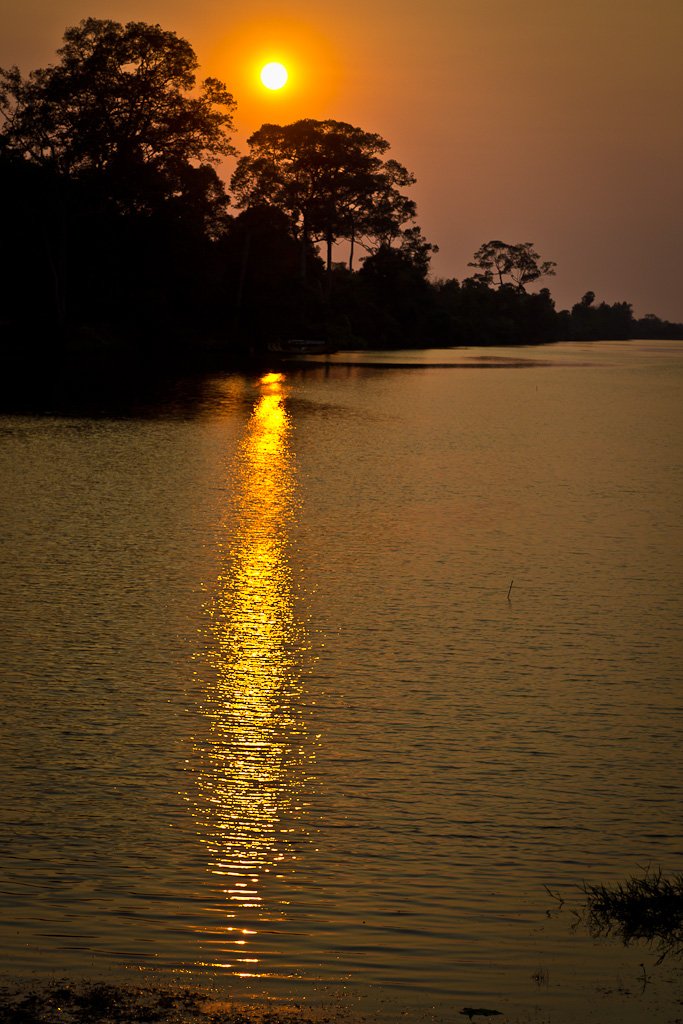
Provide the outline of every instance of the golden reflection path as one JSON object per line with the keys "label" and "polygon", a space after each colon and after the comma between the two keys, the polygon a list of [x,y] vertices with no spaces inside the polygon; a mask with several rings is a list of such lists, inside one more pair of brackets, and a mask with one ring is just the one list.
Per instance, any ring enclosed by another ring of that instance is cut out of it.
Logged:
{"label": "golden reflection path", "polygon": [[237,934],[209,937],[206,944],[215,951],[210,967],[249,967],[248,975],[256,973],[256,959],[235,951],[256,931],[244,924],[283,917],[283,900],[273,896],[269,904],[264,892],[296,857],[294,842],[305,838],[305,786],[312,758],[300,710],[301,676],[304,653],[309,646],[305,629],[295,616],[292,572],[288,560],[291,528],[296,518],[294,459],[289,446],[291,423],[284,405],[285,387],[282,375],[270,374],[260,380],[261,394],[249,419],[233,465],[235,496],[233,524],[225,523],[224,557],[215,598],[206,608],[210,618],[209,640],[211,670],[207,673],[205,713],[209,719],[208,736],[197,750],[201,764],[197,800],[191,808],[198,836],[207,849],[209,870],[223,879],[225,931]]}

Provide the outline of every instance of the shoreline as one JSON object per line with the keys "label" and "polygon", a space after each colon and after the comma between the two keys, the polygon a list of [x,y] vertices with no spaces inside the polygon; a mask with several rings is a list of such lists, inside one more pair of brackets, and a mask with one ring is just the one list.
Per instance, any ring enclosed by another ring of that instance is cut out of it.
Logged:
{"label": "shoreline", "polygon": [[22,982],[0,977],[0,1024],[132,1024],[139,1021],[158,1022],[162,1024],[374,1024],[392,1024],[399,1019],[407,1024],[445,1024],[453,1018],[452,1012],[446,1017],[435,1012],[419,1011],[412,1018],[407,1004],[389,1010],[364,1008],[362,1012],[350,1005],[354,998],[329,993],[324,997],[293,996],[288,999],[264,993],[250,997],[245,994],[232,996],[218,990],[215,984],[207,986],[159,981],[140,984],[74,978],[53,974],[48,978],[32,978]]}

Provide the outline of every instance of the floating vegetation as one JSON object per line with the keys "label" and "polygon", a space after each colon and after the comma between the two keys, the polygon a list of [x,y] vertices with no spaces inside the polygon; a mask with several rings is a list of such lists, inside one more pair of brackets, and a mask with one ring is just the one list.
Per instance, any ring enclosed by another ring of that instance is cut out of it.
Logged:
{"label": "floating vegetation", "polygon": [[[624,883],[614,887],[584,883],[579,887],[586,897],[585,907],[573,913],[586,925],[593,936],[613,936],[621,938],[625,945],[641,939],[654,946],[659,955],[657,961],[658,965],[668,956],[680,956],[683,952],[683,874],[677,874],[669,879],[663,877],[660,869],[654,871],[648,867],[642,877],[633,876]],[[563,901],[559,895],[546,890],[563,905]]]}

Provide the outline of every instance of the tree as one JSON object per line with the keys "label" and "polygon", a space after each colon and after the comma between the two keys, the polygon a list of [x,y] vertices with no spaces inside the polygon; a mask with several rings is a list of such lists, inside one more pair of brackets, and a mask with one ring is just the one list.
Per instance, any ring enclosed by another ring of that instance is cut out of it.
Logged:
{"label": "tree", "polygon": [[291,219],[302,244],[302,276],[305,276],[305,254],[308,241],[325,242],[328,289],[332,270],[332,247],[340,238],[351,241],[351,263],[355,241],[365,246],[373,239],[378,246],[400,237],[403,225],[415,217],[415,204],[399,190],[414,183],[414,177],[397,161],[380,159],[390,146],[380,135],[366,132],[345,122],[305,119],[286,126],[266,124],[249,138],[250,154],[241,158],[232,177],[231,186],[239,206],[273,205],[285,212]]}
{"label": "tree", "polygon": [[221,180],[211,165],[235,151],[230,139],[235,102],[223,83],[207,77],[198,95],[187,95],[195,87],[197,58],[189,42],[158,26],[134,21],[124,26],[114,21],[89,18],[65,32],[60,64],[31,72],[25,80],[16,66],[0,72],[0,114],[5,121],[0,134],[0,152],[51,167],[60,175],[95,182],[103,195],[124,211],[146,212],[171,199],[186,198],[206,203],[214,214],[228,203]]}
{"label": "tree", "polygon": [[[255,206],[245,210],[232,220],[226,233],[216,247],[225,265],[224,294],[232,299],[232,328],[252,350],[264,348],[278,338],[305,337],[307,318],[311,309],[321,305],[320,290],[300,281],[300,244],[293,234],[291,222],[285,213],[273,206]],[[308,258],[312,264],[321,267],[321,261],[312,246]]]}
{"label": "tree", "polygon": [[[390,246],[400,238],[402,247],[411,230],[419,232],[419,228],[403,228],[405,224],[413,221],[416,215],[416,203],[399,191],[416,183],[415,178],[404,166],[394,159],[389,159],[383,163],[369,183],[370,189],[350,197],[346,217],[350,245],[349,270],[353,270],[354,248],[356,243],[371,254],[378,252],[380,248]],[[431,250],[436,251],[435,247],[429,246]]]}
{"label": "tree", "polygon": [[[498,240],[492,240],[479,248],[474,255],[474,261],[467,264],[480,272],[472,276],[474,280],[489,286],[495,282],[501,287],[511,282],[520,292],[526,291],[525,286],[545,276],[555,276],[556,262],[548,261],[539,264],[539,254],[532,249],[533,243],[506,244]],[[503,279],[509,277],[509,282]]]}
{"label": "tree", "polygon": [[402,233],[399,250],[411,263],[415,271],[425,279],[427,278],[432,253],[436,253],[440,250],[438,246],[427,242],[419,226],[415,225],[405,229]]}

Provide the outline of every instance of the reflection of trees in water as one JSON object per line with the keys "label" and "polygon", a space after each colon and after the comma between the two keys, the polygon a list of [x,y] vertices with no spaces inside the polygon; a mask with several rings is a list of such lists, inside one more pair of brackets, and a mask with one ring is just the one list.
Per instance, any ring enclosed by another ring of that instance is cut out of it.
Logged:
{"label": "reflection of trees in water", "polygon": [[215,600],[209,605],[212,666],[204,710],[210,720],[210,731],[203,748],[198,804],[193,810],[202,840],[207,845],[212,872],[233,878],[225,892],[243,907],[260,906],[259,877],[291,853],[290,829],[301,819],[300,797],[305,775],[304,729],[296,710],[301,690],[301,659],[306,640],[305,630],[294,615],[292,574],[287,559],[288,533],[294,518],[294,467],[288,445],[290,422],[284,407],[280,381],[274,380],[260,398],[249,421],[235,461],[237,526],[231,537]]}

